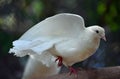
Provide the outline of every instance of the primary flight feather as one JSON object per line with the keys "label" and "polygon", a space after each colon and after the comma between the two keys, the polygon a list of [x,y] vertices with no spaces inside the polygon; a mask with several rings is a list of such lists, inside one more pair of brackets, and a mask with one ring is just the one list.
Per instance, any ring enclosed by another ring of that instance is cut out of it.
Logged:
{"label": "primary flight feather", "polygon": [[[97,49],[99,46],[100,40],[101,38],[105,40],[106,40],[105,35],[105,30],[101,27],[96,25],[88,27],[85,27],[83,18],[80,16],[75,14],[65,13],[61,13],[48,18],[40,22],[34,26],[21,36],[20,39],[17,40],[13,42],[13,45],[14,47],[10,49],[9,53],[15,53],[15,55],[22,57],[22,56],[29,55],[37,58],[45,64],[49,66],[50,63],[46,60],[49,60],[53,57],[57,58],[57,60],[55,60],[59,62],[59,66],[62,62],[65,66],[69,67],[76,63],[84,60],[91,56]],[[45,52],[48,51],[50,52]],[[47,54],[48,53],[50,54]],[[50,56],[52,57],[49,57]],[[50,58],[47,58],[48,57]]]}

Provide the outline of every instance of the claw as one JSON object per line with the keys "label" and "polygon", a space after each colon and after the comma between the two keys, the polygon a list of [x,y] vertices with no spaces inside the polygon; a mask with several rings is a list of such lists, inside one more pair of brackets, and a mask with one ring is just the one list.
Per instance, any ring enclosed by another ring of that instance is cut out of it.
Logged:
{"label": "claw", "polygon": [[58,65],[59,67],[62,66],[63,62],[62,64],[63,58],[61,56],[57,56],[57,60],[56,58],[55,62],[58,61]]}

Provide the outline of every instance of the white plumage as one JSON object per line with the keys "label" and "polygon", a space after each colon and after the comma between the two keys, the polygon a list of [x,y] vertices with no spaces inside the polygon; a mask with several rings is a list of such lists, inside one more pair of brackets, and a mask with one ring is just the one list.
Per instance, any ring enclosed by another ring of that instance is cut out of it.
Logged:
{"label": "white plumage", "polygon": [[[62,13],[48,18],[42,21],[34,26],[21,36],[20,39],[19,39],[12,43],[14,47],[10,49],[9,53],[15,53],[15,55],[22,57],[22,56],[29,55],[36,58],[44,64],[48,66],[49,66],[50,63],[47,61],[50,61],[50,58],[53,62],[54,57],[60,56],[64,59],[63,60],[64,65],[69,66],[73,65],[74,63],[79,62],[84,60],[90,56],[96,51],[98,47],[100,42],[100,38],[103,38],[105,41],[105,32],[103,28],[96,25],[96,26],[85,27],[83,18],[81,16],[74,14],[66,13]],[[47,52],[48,51],[50,52]],[[47,54],[48,53],[50,54]]]}

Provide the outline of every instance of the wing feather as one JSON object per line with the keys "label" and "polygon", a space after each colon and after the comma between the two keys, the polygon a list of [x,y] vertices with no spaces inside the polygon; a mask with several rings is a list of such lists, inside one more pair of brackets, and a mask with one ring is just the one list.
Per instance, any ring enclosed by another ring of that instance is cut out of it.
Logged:
{"label": "wing feather", "polygon": [[17,56],[22,57],[26,55],[32,55],[37,54],[35,55],[40,55],[44,52],[49,50],[49,49],[53,47],[53,45],[61,41],[64,41],[61,39],[57,39],[51,40],[47,41],[49,40],[45,41],[46,40],[42,41],[41,39],[36,39],[38,40],[29,41],[21,40],[17,40],[13,42],[13,45],[14,47],[10,49],[9,53],[13,53]]}
{"label": "wing feather", "polygon": [[40,22],[34,26],[25,33],[22,35],[20,39],[27,40],[32,40],[40,37],[49,38],[53,38],[51,39],[55,38],[59,38],[62,37],[60,38],[66,37],[70,38],[74,37],[78,37],[79,34],[85,29],[84,25],[84,21],[82,17],[78,15],[74,14],[64,13],[60,13],[62,14],[58,14],[54,16],[48,18]]}

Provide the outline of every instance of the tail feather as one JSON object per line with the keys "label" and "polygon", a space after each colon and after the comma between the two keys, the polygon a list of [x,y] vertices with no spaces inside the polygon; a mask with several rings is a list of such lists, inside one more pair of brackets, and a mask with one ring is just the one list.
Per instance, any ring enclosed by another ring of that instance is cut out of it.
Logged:
{"label": "tail feather", "polygon": [[59,73],[60,69],[60,67],[58,67],[56,63],[53,61],[52,64],[49,65],[49,67],[44,64],[38,60],[34,59],[30,57],[28,60],[28,62],[25,69],[23,76],[23,78],[21,79],[37,79],[50,76],[54,75]]}

